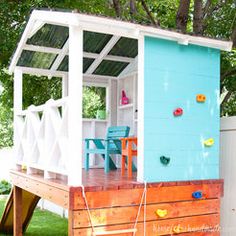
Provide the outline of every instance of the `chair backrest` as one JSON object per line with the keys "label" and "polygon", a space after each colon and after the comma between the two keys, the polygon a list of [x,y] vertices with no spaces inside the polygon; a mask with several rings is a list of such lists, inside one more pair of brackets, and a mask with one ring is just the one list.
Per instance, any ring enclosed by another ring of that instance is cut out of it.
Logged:
{"label": "chair backrest", "polygon": [[128,137],[130,129],[128,126],[112,126],[108,128],[107,135],[107,139],[118,139],[124,137]]}

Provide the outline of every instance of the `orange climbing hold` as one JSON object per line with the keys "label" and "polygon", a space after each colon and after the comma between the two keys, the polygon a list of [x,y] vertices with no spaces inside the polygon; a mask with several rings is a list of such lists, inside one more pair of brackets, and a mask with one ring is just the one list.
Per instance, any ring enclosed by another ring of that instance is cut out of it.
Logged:
{"label": "orange climbing hold", "polygon": [[198,102],[202,103],[206,101],[206,96],[202,94],[198,94],[196,97],[197,102]]}

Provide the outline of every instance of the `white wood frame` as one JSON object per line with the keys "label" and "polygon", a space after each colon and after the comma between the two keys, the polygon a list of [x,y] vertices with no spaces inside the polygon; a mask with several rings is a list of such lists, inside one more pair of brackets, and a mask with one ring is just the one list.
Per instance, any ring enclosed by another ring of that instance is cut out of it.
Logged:
{"label": "white wood frame", "polygon": [[120,38],[120,36],[113,36],[106,45],[103,49],[100,54],[90,66],[87,70],[86,73],[87,74],[92,74],[96,69],[102,61],[107,55],[115,44],[117,43]]}
{"label": "white wood frame", "polygon": [[62,49],[60,49],[58,54],[59,54],[53,64],[50,70],[54,71],[58,71],[57,70],[64,58],[67,54],[69,49],[69,40],[67,40]]}
{"label": "white wood frame", "polygon": [[138,127],[138,148],[137,167],[137,180],[140,182],[144,182],[144,131],[144,52],[144,35],[140,34],[138,41],[138,81],[137,79],[138,87]]}
{"label": "white wood frame", "polygon": [[82,122],[82,97],[83,75],[83,59],[82,55],[83,51],[83,30],[78,26],[70,26],[69,29],[69,85],[68,108],[68,123],[69,145],[69,153],[68,157],[69,167],[68,184],[72,186],[78,186],[82,185]]}
{"label": "white wood frame", "polygon": [[[57,70],[58,67],[64,58],[64,56],[68,55],[69,51],[69,49],[68,40],[67,40],[62,49],[48,47],[31,45],[27,44],[23,47],[23,50],[46,53],[59,54],[59,57],[57,57],[51,69],[52,70]],[[102,59],[107,60],[116,61],[132,63],[134,60],[133,58],[127,57],[117,56],[111,55],[107,55]],[[83,57],[87,58],[91,58],[96,59],[100,57],[100,54],[97,53],[83,52]]]}
{"label": "white wood frame", "polygon": [[83,30],[88,30],[96,32],[105,33],[138,39],[140,34],[140,33],[154,37],[177,41],[178,43],[186,45],[189,44],[194,44],[223,50],[227,51],[231,51],[232,47],[232,42],[228,42],[224,41],[206,38],[187,35],[171,31],[159,29],[154,27],[146,26],[125,22],[120,22],[116,20],[102,17],[91,16],[77,13],[61,12],[50,11],[40,10],[34,10],[32,13],[12,60],[9,68],[9,72],[13,74],[13,72],[23,48],[27,40],[32,34],[31,32],[37,31],[38,27],[38,20],[42,24],[46,23],[65,26],[73,25],[76,26],[80,25]]}
{"label": "white wood frame", "polygon": [[[19,136],[17,134],[18,131],[17,128],[18,117],[17,116],[18,112],[22,111],[22,102],[23,84],[23,74],[21,70],[17,68],[14,71],[14,154],[16,159],[17,153],[16,147],[19,145],[20,140]],[[21,165],[20,167],[17,163],[15,168],[20,169],[21,169]]]}

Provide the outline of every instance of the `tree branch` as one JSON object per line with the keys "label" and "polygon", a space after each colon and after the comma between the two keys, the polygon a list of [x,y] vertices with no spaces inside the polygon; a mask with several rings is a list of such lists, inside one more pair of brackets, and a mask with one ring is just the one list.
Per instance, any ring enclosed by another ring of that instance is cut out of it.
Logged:
{"label": "tree branch", "polygon": [[204,7],[203,12],[203,17],[205,18],[206,15],[212,3],[212,0],[207,0],[207,1]]}
{"label": "tree branch", "polygon": [[160,23],[155,21],[155,20],[147,5],[146,4],[145,0],[141,0],[141,3],[147,15],[151,21],[153,25],[158,26],[160,25]]}
{"label": "tree branch", "polygon": [[224,98],[221,103],[221,106],[230,99],[232,92],[233,91],[228,91],[228,92]]}
{"label": "tree branch", "polygon": [[236,75],[236,68],[232,68],[234,69],[227,71],[223,74],[221,76],[221,81],[223,81],[223,79],[229,76],[231,76]]}

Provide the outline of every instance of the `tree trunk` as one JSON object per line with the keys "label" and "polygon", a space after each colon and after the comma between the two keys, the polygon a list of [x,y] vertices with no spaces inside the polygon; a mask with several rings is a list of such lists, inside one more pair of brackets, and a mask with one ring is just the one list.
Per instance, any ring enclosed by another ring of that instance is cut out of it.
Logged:
{"label": "tree trunk", "polygon": [[193,23],[193,32],[198,35],[202,35],[203,31],[203,5],[202,0],[195,0],[194,2],[194,6]]}
{"label": "tree trunk", "polygon": [[188,16],[190,4],[190,0],[180,0],[179,6],[176,18],[176,28],[182,32],[186,32],[188,19]]}
{"label": "tree trunk", "polygon": [[121,9],[120,0],[113,0],[113,5],[115,10],[116,16],[120,18],[121,16]]}
{"label": "tree trunk", "polygon": [[135,0],[130,0],[130,14],[132,19],[133,15],[135,15],[137,11],[136,12],[136,7]]}

